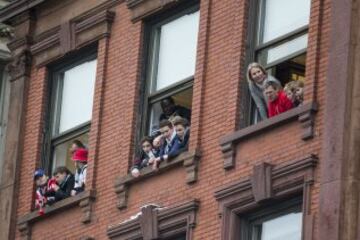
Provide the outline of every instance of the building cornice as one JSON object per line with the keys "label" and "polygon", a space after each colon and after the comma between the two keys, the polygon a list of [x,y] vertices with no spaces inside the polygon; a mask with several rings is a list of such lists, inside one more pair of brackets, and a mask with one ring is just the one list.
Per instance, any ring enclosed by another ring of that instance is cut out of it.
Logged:
{"label": "building cornice", "polygon": [[0,22],[5,22],[9,20],[13,17],[18,15],[43,3],[50,0],[17,0],[19,1],[14,1],[14,2],[8,5],[0,10]]}

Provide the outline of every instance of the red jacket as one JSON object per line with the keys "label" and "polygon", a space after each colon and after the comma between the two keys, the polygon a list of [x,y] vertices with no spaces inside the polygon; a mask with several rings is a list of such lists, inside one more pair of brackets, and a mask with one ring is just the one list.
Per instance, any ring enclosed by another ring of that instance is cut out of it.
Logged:
{"label": "red jacket", "polygon": [[292,104],[291,100],[289,100],[284,91],[280,90],[279,89],[278,96],[275,100],[271,102],[270,100],[268,103],[268,117],[272,117],[279,114],[289,110],[289,109],[293,108],[293,104]]}

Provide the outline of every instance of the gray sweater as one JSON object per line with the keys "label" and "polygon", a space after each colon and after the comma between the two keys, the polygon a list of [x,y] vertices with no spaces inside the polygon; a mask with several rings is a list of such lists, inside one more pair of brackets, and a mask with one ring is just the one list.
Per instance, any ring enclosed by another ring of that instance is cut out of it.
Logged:
{"label": "gray sweater", "polygon": [[261,120],[267,119],[267,98],[264,96],[263,91],[266,83],[269,82],[274,82],[280,85],[281,87],[281,83],[274,77],[270,75],[268,75],[262,84],[258,84],[253,82],[254,81],[248,81],[249,85],[249,90],[254,101],[257,107],[260,114]]}

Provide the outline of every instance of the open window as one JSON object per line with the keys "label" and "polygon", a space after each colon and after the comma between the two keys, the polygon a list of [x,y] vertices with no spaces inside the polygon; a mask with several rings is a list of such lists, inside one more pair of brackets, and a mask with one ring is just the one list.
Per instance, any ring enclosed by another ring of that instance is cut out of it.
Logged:
{"label": "open window", "polygon": [[51,174],[57,166],[66,166],[70,171],[74,172],[75,168],[71,158],[70,148],[74,140],[80,140],[86,147],[88,144],[88,136],[92,114],[93,99],[96,75],[96,68],[97,62],[95,53],[93,55],[83,58],[78,61],[53,69],[51,81],[51,109],[50,124],[48,132],[48,159],[45,159],[44,168],[48,169]]}
{"label": "open window", "polygon": [[[256,21],[251,21],[249,25],[250,32],[248,40],[250,44],[250,52],[248,52],[248,62],[257,62],[264,66],[268,73],[272,75],[280,81],[283,88],[289,82],[295,80],[301,80],[306,85],[305,70],[306,72],[306,56],[308,41],[308,27],[310,16],[311,0],[296,0],[292,1],[278,0],[259,0],[253,2],[250,10],[253,18]],[[251,114],[250,122],[254,123],[258,122],[258,114],[254,104],[251,99]]]}
{"label": "open window", "polygon": [[[148,42],[145,96],[144,102],[142,131],[143,135],[150,135],[158,129],[160,119],[164,119],[164,112],[161,106],[161,102],[165,99],[171,98],[174,102],[175,106],[189,113],[186,117],[190,122],[192,103],[193,85],[195,69],[198,32],[199,24],[199,12],[198,7],[191,7],[172,15],[158,18],[154,21],[148,23]],[[165,118],[170,118],[167,114]]]}

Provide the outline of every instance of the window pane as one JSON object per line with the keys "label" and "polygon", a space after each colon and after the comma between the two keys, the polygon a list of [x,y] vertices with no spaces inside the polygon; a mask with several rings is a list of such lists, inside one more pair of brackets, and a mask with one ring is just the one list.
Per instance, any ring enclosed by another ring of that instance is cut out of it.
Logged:
{"label": "window pane", "polygon": [[261,240],[301,240],[302,218],[302,213],[293,213],[275,218],[268,221],[263,222],[262,227],[261,236]]}
{"label": "window pane", "polygon": [[186,78],[194,75],[195,69],[196,53],[199,19],[199,11],[186,15],[161,26],[160,35],[159,56],[156,83],[153,84],[152,90],[159,90]]}
{"label": "window pane", "polygon": [[71,69],[66,71],[62,80],[63,82],[63,86],[61,94],[61,105],[59,127],[59,134],[74,127],[91,120],[93,100],[95,80],[96,76],[96,59],[77,66]]}
{"label": "window pane", "polygon": [[85,146],[88,144],[88,133],[85,133],[85,134],[58,145],[55,147],[53,155],[52,170],[53,173],[55,169],[55,168],[59,166],[66,166],[70,171],[74,173],[75,169],[74,164],[71,158],[72,157],[70,151],[70,150],[73,140],[77,139],[81,141]]}
{"label": "window pane", "polygon": [[264,12],[263,11],[264,16],[262,17],[263,25],[262,36],[260,39],[260,43],[264,43],[269,41],[307,25],[309,22],[311,2],[310,0],[263,0]]}
{"label": "window pane", "polygon": [[263,65],[268,65],[276,61],[286,57],[299,51],[303,50],[307,48],[308,36],[308,34],[306,34],[294,39],[275,47],[261,51],[259,54],[259,62]]}

